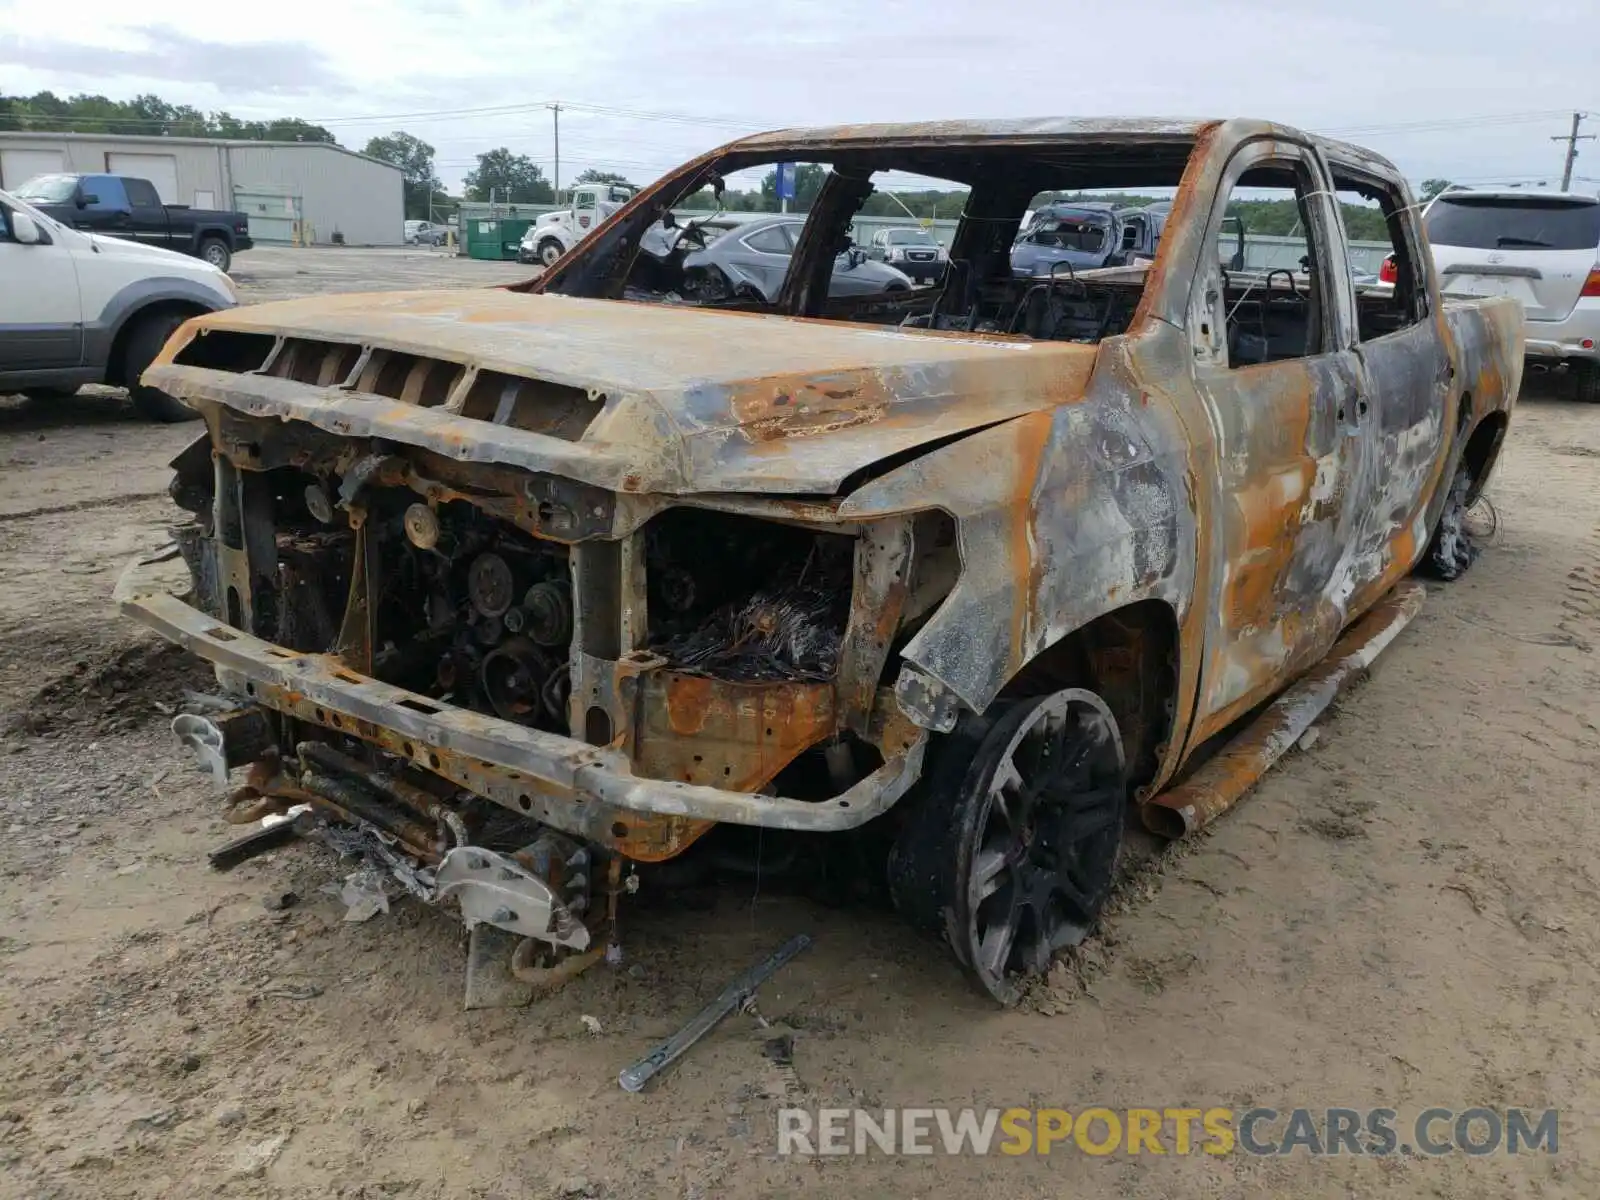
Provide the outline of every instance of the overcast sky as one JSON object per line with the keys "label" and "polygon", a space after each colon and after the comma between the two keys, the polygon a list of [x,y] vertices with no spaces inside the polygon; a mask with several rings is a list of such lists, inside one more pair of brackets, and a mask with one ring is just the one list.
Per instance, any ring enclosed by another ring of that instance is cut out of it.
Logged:
{"label": "overcast sky", "polygon": [[[550,100],[573,104],[561,114],[562,179],[588,166],[617,170],[643,183],[679,161],[743,132],[788,125],[927,118],[1056,115],[1261,116],[1344,137],[1386,153],[1415,181],[1439,175],[1474,184],[1516,179],[1557,181],[1572,108],[1595,111],[1584,132],[1600,132],[1600,71],[1596,71],[1596,0],[1306,0],[1269,6],[1253,0],[1149,0],[1145,3],[1044,5],[997,0],[744,1],[710,0],[280,0],[180,29],[159,24],[161,8],[120,0],[79,0],[58,12],[33,0],[0,0],[0,92],[96,92],[122,100],[142,92],[242,117],[297,116],[321,122],[357,150],[373,135],[403,127],[435,145],[440,174],[454,191],[476,153],[504,144],[553,168]],[[1577,171],[1586,190],[1600,186],[1600,143],[1582,143]],[[630,110],[635,116],[595,113],[583,105]]]}

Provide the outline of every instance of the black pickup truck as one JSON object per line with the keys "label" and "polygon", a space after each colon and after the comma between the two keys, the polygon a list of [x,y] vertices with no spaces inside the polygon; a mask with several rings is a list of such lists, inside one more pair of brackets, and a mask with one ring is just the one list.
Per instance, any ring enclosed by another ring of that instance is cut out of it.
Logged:
{"label": "black pickup truck", "polygon": [[196,209],[185,206],[162,204],[154,186],[148,180],[111,174],[48,174],[34,177],[12,192],[62,223],[87,232],[125,238],[199,257],[226,272],[235,253],[252,247],[245,213]]}

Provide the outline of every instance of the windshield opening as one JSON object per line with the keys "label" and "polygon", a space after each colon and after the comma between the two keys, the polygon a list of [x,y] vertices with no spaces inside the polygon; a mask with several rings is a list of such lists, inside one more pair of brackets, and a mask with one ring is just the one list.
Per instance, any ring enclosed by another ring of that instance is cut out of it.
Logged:
{"label": "windshield opening", "polygon": [[[515,290],[892,326],[905,330],[942,330],[1089,343],[1126,331],[1141,298],[1160,225],[1141,210],[1168,197],[1181,181],[1195,142],[1182,134],[1130,139],[1109,135],[1064,135],[1056,141],[920,144],[803,141],[809,156],[774,142],[770,150],[730,148],[656,184],[542,277]],[[888,254],[887,246],[944,248],[925,262],[922,253]],[[1060,204],[1063,198],[1112,196],[1116,204]],[[1119,209],[1141,209],[1126,225],[1136,236],[1124,239]]]}

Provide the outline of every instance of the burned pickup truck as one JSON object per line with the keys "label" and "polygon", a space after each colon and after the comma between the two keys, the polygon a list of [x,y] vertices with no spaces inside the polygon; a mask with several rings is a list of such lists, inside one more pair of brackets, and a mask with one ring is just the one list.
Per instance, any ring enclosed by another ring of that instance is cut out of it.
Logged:
{"label": "burned pickup truck", "polygon": [[[229,711],[194,715],[185,731],[218,770],[243,771],[235,806],[308,806],[427,898],[458,903],[468,922],[521,936],[522,961],[575,971],[615,937],[619,909],[661,863],[797,838],[843,857],[880,834],[890,894],[905,917],[943,938],[982,988],[1007,1003],[1092,925],[1107,896],[1130,808],[1157,832],[1176,837],[1227,808],[1417,608],[1416,567],[1449,577],[1471,561],[1462,515],[1490,477],[1519,385],[1522,315],[1513,301],[1443,302],[1407,185],[1381,157],[1273,124],[1044,120],[790,130],[740,140],[690,163],[637,196],[538,280],[506,289],[321,297],[213,313],[183,325],[144,379],[200,412],[208,434],[177,458],[173,495],[195,518],[174,531],[193,581],[186,597],[164,593],[136,563],[118,587],[125,612],[213,663]],[[827,167],[774,300],[707,292],[680,269],[706,232],[671,213],[693,195],[720,197],[727,175],[798,160]],[[947,272],[935,288],[887,296],[829,297],[830,272],[876,179],[899,171],[969,189]],[[1174,195],[1154,264],[1017,279],[1009,261],[1020,218],[1040,192],[1153,192]],[[1295,200],[1305,241],[1299,269],[1249,270],[1222,225],[1234,190]],[[1380,292],[1353,285],[1340,198],[1383,210],[1399,280]]]}

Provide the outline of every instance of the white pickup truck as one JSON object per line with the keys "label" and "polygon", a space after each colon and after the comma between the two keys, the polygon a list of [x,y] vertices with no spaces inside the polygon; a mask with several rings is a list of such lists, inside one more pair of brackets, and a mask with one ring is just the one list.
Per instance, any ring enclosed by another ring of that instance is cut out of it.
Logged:
{"label": "white pickup truck", "polygon": [[544,214],[526,231],[519,245],[518,261],[526,263],[536,263],[549,267],[606,219],[630,200],[636,191],[630,184],[583,184],[572,189],[570,207]]}
{"label": "white pickup truck", "polygon": [[160,248],[71,229],[4,191],[0,195],[0,394],[20,392],[36,398],[70,395],[83,384],[104,383],[129,387],[134,406],[145,416],[158,421],[187,420],[197,415],[190,408],[160,390],[139,383],[140,377],[179,325],[192,316],[233,307],[238,301],[233,283],[223,271],[205,261]]}

